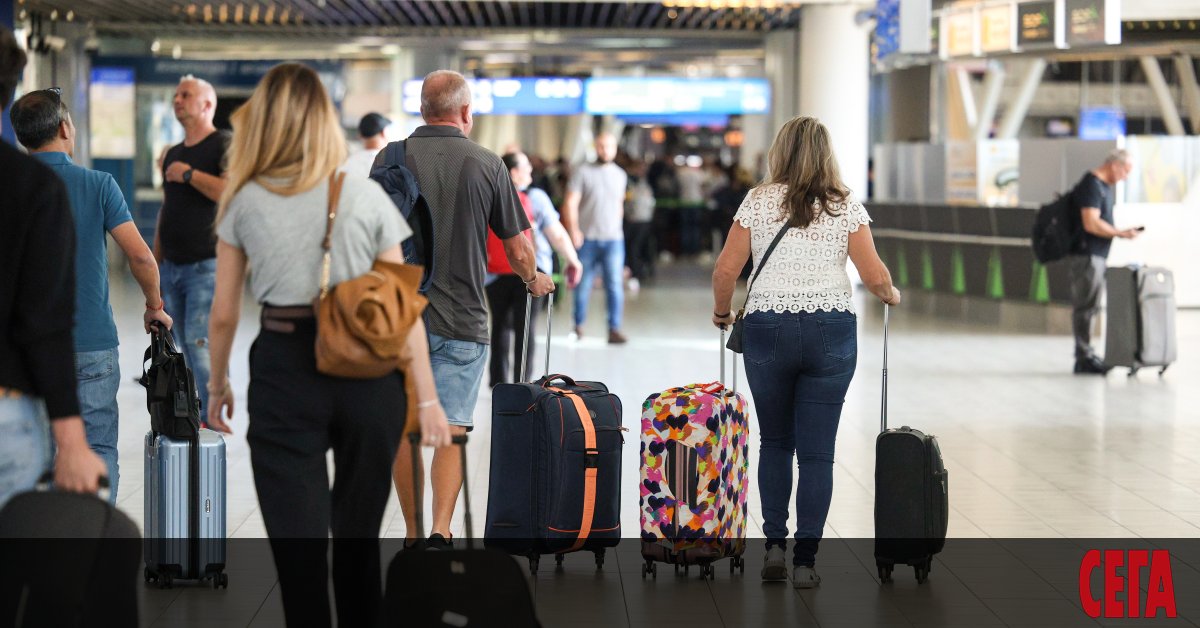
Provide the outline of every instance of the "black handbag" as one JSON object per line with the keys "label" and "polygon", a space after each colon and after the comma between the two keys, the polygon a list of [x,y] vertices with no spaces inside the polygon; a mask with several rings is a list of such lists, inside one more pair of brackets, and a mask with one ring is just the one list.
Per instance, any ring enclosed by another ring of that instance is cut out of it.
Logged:
{"label": "black handbag", "polygon": [[171,331],[154,321],[151,325],[151,344],[146,350],[143,363],[143,376],[138,380],[147,390],[147,405],[151,420],[151,430],[155,433],[178,439],[190,439],[195,438],[201,425],[201,406],[193,371],[186,366],[184,355],[177,347]]}
{"label": "black handbag", "polygon": [[726,348],[738,354],[743,353],[743,335],[744,327],[743,322],[746,307],[750,298],[752,286],[771,255],[791,225],[784,223],[759,262],[748,284],[746,297],[736,316],[727,340]]}

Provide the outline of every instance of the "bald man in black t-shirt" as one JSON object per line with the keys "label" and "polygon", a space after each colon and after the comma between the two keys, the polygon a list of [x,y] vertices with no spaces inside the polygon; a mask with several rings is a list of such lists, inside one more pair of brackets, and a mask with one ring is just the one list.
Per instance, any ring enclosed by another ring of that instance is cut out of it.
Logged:
{"label": "bald man in black t-shirt", "polygon": [[226,132],[217,130],[213,124],[216,104],[215,90],[208,82],[189,76],[183,78],[177,87],[173,102],[175,116],[185,130],[185,141],[166,150],[162,165],[164,198],[155,234],[154,253],[160,264],[161,288],[165,308],[174,318],[173,332],[184,353],[187,364],[193,371],[203,409],[207,408],[209,392],[208,322],[215,282],[216,262],[216,242],[214,227],[218,201],[225,188],[225,153],[231,136]]}
{"label": "bald man in black t-shirt", "polygon": [[1133,167],[1127,151],[1114,149],[1100,167],[1086,173],[1071,192],[1072,205],[1080,211],[1084,251],[1067,257],[1073,306],[1073,328],[1075,340],[1075,357],[1074,374],[1105,374],[1109,369],[1093,351],[1090,342],[1090,328],[1103,294],[1106,263],[1113,238],[1134,239],[1140,232],[1135,228],[1119,230],[1113,226],[1114,186],[1128,176]]}

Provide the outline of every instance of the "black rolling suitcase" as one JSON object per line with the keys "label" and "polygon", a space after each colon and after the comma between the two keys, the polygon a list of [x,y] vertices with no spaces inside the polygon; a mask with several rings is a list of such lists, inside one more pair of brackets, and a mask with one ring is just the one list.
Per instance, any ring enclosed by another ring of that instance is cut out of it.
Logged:
{"label": "black rolling suitcase", "polygon": [[[493,390],[493,418],[488,506],[484,542],[490,547],[529,557],[530,571],[536,573],[541,555],[553,554],[560,565],[564,554],[581,550],[594,552],[597,567],[603,566],[605,549],[620,542],[620,486],[623,442],[622,403],[602,382],[576,381],[565,375],[547,375],[535,382],[497,385]],[[549,367],[549,344],[552,303],[547,318],[547,374]],[[531,300],[527,300],[527,322]],[[524,373],[523,363],[517,373]]]}
{"label": "black rolling suitcase", "polygon": [[913,566],[918,583],[923,583],[929,574],[934,556],[943,549],[946,540],[948,516],[948,477],[936,438],[907,426],[896,429],[887,429],[887,360],[888,306],[885,304],[881,423],[881,431],[876,440],[875,501],[875,557],[881,584],[890,581],[894,567],[899,564]]}
{"label": "black rolling suitcase", "polygon": [[[538,628],[538,624],[530,590],[521,567],[511,556],[498,550],[474,548],[466,456],[466,435],[454,437],[454,442],[465,449],[462,453],[464,516],[467,550],[400,550],[389,566],[384,600],[382,605],[380,627],[419,626],[466,626],[482,628]],[[416,538],[424,538],[421,489],[419,485],[415,494],[417,529]],[[413,476],[415,481],[421,477],[418,459],[413,455]],[[414,452],[419,446],[419,433],[410,436]]]}
{"label": "black rolling suitcase", "polygon": [[1131,265],[1120,267],[1111,267],[1106,270],[1107,307],[1105,365],[1129,368],[1129,375],[1135,375],[1141,367],[1158,367],[1160,377],[1177,357],[1175,316],[1176,306],[1172,271],[1165,268]]}
{"label": "black rolling suitcase", "polygon": [[0,627],[52,626],[57,627],[110,626],[138,626],[137,582],[141,555],[141,538],[135,523],[105,500],[94,496],[50,490],[26,492],[13,497],[0,513]]}

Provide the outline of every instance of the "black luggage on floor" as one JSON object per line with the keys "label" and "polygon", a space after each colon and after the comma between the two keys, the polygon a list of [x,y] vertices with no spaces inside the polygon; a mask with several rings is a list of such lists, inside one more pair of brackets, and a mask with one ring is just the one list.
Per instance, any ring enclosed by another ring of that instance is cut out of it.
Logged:
{"label": "black luggage on floor", "polygon": [[[565,375],[548,375],[532,383],[500,384],[493,388],[493,417],[488,508],[484,534],[486,546],[529,557],[531,573],[537,571],[541,554],[554,554],[560,563],[564,554],[581,550],[594,552],[597,566],[603,566],[605,548],[617,545],[621,537],[620,520],[621,468],[624,437],[621,400],[599,382],[575,381]],[[549,332],[552,306],[547,316],[547,371],[549,362]]]}
{"label": "black luggage on floor", "polygon": [[1177,356],[1175,319],[1176,307],[1172,272],[1165,268],[1130,265],[1121,267],[1109,267],[1106,273],[1107,311],[1105,365],[1129,368],[1132,376],[1143,366],[1158,367],[1161,376]]}
{"label": "black luggage on floor", "polygon": [[881,416],[881,432],[876,439],[875,556],[881,584],[890,581],[895,564],[914,566],[917,581],[922,584],[930,573],[933,556],[943,549],[947,533],[948,513],[948,477],[936,438],[907,426],[896,429],[887,429],[887,343],[888,309],[885,304],[884,326],[883,385]]}
{"label": "black luggage on floor", "polygon": [[[530,590],[520,565],[510,556],[497,550],[473,548],[472,525],[465,446],[468,438],[464,435],[453,438],[462,448],[464,515],[467,550],[401,550],[389,565],[380,626],[390,628],[396,626],[469,626],[473,628],[538,628],[538,624]],[[421,491],[417,488],[416,496],[418,528],[416,538],[424,538]],[[414,479],[421,477],[417,456],[413,455]],[[419,434],[410,438],[415,451],[419,446]]]}
{"label": "black luggage on floor", "polygon": [[52,626],[59,628],[94,626],[138,626],[137,582],[141,553],[141,538],[135,523],[106,501],[95,496],[55,491],[31,491],[14,496],[0,513],[0,627]]}

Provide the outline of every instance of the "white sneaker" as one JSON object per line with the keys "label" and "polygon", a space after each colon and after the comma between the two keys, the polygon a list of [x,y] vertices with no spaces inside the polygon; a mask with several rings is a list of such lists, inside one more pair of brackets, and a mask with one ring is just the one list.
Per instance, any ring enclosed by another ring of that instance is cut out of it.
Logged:
{"label": "white sneaker", "polygon": [[761,571],[761,577],[763,581],[781,581],[786,580],[786,568],[785,553],[783,548],[777,546],[773,546],[767,549],[764,559],[764,565]]}
{"label": "white sneaker", "polygon": [[796,589],[807,589],[819,587],[821,579],[813,567],[798,566],[793,569],[792,585]]}
{"label": "white sneaker", "polygon": [[631,293],[636,295],[640,290],[640,284],[639,280],[635,277],[631,277],[628,281],[628,289]]}

